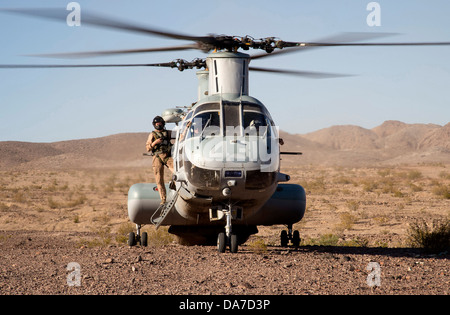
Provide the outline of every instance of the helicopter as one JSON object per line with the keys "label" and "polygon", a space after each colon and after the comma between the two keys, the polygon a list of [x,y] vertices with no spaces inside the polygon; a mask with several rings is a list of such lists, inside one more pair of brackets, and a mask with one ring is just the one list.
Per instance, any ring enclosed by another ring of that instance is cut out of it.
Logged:
{"label": "helicopter", "polygon": [[[174,68],[180,71],[195,69],[198,82],[197,100],[185,108],[173,108],[163,111],[162,116],[166,123],[175,123],[172,153],[174,168],[171,184],[166,184],[167,202],[161,205],[156,183],[137,183],[131,186],[128,192],[128,214],[130,221],[136,224],[136,232],[129,232],[128,243],[131,247],[139,243],[144,246],[148,245],[148,234],[140,230],[144,225],[169,226],[168,232],[176,235],[182,245],[200,244],[217,245],[217,249],[221,254],[228,249],[233,253],[254,234],[258,233],[258,226],[284,225],[288,228],[280,233],[281,246],[293,245],[298,248],[301,240],[299,230],[293,230],[293,224],[301,221],[304,216],[306,207],[306,193],[301,185],[288,183],[291,176],[280,171],[280,156],[284,154],[301,155],[301,152],[283,152],[280,148],[283,142],[279,137],[279,131],[269,111],[261,101],[249,94],[249,71],[255,71],[293,75],[316,79],[346,77],[342,74],[252,67],[249,63],[255,60],[322,47],[353,46],[399,46],[450,45],[450,42],[401,43],[391,42],[374,43],[360,42],[390,35],[385,33],[350,33],[340,34],[313,42],[292,42],[270,37],[256,39],[250,36],[209,35],[205,36],[193,36],[117,20],[94,14],[83,14],[83,24],[179,40],[189,40],[190,44],[168,47],[51,54],[41,55],[46,57],[75,58],[125,54],[191,50],[199,50],[208,54],[206,58],[198,58],[191,61],[180,59],[165,63],[131,64],[94,64],[0,65],[0,68],[87,68],[110,67],[161,67]],[[58,9],[0,9],[4,12],[65,21],[65,13]],[[253,55],[242,52],[251,49],[264,51]]]}

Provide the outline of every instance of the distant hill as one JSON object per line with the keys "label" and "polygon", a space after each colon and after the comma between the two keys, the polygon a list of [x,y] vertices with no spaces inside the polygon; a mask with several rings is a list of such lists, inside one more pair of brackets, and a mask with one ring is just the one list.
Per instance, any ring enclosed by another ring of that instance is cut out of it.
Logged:
{"label": "distant hill", "polygon": [[373,131],[356,126],[348,125],[342,126],[334,126],[301,136],[313,142],[319,143],[332,150],[372,150],[380,148],[377,142],[378,138],[377,134]]}
{"label": "distant hill", "polygon": [[[306,165],[311,164],[353,166],[429,163],[450,163],[450,123],[444,126],[432,124],[408,124],[397,121],[386,121],[382,125],[369,129],[351,125],[339,126],[334,126],[306,134],[291,134],[281,131],[280,136],[286,142],[282,147],[282,151],[303,151],[303,156],[282,156],[282,165]],[[151,158],[141,156],[145,149],[145,143],[149,133],[125,133],[98,138],[66,141],[50,143],[35,143],[8,141],[0,143],[0,169],[4,170],[13,169],[44,169],[118,167],[151,167]]]}
{"label": "distant hill", "polygon": [[387,121],[372,129],[367,129],[357,126],[350,125],[340,126],[334,126],[303,135],[298,135],[298,137],[306,139],[318,145],[322,145],[321,151],[329,156],[320,158],[316,154],[312,153],[314,157],[311,162],[323,164],[352,165],[400,164],[429,163],[433,162],[444,163],[450,163],[450,123],[444,126],[432,124],[408,124],[398,121]]}
{"label": "distant hill", "polygon": [[5,142],[0,142],[0,169],[17,168],[57,169],[64,168],[114,167],[121,166],[138,166],[149,161],[144,159],[141,153],[145,152],[145,145],[148,135],[147,133],[124,133],[104,137],[88,139],[66,141],[50,143],[34,143],[9,141]]}

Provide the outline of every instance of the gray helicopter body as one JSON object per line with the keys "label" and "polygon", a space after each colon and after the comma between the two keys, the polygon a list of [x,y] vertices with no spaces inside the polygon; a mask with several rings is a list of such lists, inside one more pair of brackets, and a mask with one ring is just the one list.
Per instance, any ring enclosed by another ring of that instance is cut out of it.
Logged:
{"label": "gray helicopter body", "polygon": [[[301,220],[304,214],[306,201],[304,189],[299,185],[278,184],[289,180],[289,176],[280,172],[280,149],[278,131],[268,110],[260,101],[248,95],[248,64],[251,56],[242,53],[222,52],[211,54],[207,59],[208,71],[199,71],[197,75],[199,80],[198,101],[185,115],[182,122],[170,111],[162,113],[168,122],[181,122],[178,127],[172,153],[174,164],[174,177],[175,185],[168,195],[169,200],[176,197],[175,203],[159,225],[168,225],[170,232],[180,237],[184,243],[215,243],[217,236],[225,227],[228,235],[237,234],[238,243],[242,243],[252,234],[257,233],[257,226],[279,224],[291,225]],[[133,184],[128,195],[128,211],[130,220],[138,225],[150,223],[159,206],[159,195],[156,190],[156,183]],[[227,214],[231,215],[227,224]]]}

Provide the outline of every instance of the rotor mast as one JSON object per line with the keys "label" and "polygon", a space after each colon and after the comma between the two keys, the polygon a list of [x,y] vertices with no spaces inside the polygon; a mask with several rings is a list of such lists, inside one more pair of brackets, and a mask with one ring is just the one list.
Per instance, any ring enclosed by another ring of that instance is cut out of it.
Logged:
{"label": "rotor mast", "polygon": [[[218,52],[210,54],[206,59],[207,70],[196,72],[199,80],[199,99],[203,98],[205,95],[224,94],[228,94],[249,95],[249,69],[250,55],[242,53],[225,51],[226,52]],[[205,93],[205,82],[207,76],[208,78],[207,93]]]}

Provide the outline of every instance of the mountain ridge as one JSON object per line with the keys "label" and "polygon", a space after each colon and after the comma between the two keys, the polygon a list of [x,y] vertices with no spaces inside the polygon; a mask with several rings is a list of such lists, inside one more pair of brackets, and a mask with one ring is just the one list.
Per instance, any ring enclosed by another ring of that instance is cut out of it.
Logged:
{"label": "mountain ridge", "polygon": [[[321,129],[307,134],[290,134],[280,130],[280,136],[284,141],[281,151],[300,151],[304,153],[302,157],[282,156],[282,165],[306,165],[311,164],[353,166],[423,163],[450,163],[450,122],[443,126],[432,124],[409,124],[398,121],[391,120],[385,122],[379,126],[369,129],[353,125],[339,125]],[[149,133],[124,133],[96,138],[62,141],[50,143],[39,143],[12,141],[0,142],[0,169],[4,170],[11,169],[92,168],[123,167],[151,167],[151,159],[142,155],[145,150],[145,143]]]}

